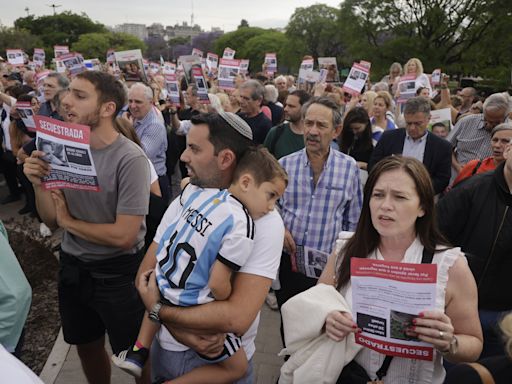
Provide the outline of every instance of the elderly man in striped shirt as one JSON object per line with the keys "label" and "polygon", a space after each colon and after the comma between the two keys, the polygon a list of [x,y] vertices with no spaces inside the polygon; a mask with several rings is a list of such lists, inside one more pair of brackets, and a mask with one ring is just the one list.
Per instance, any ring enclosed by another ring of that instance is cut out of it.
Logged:
{"label": "elderly man in striped shirt", "polygon": [[471,160],[478,159],[483,159],[492,155],[491,140],[491,132],[493,128],[499,124],[504,122],[508,114],[509,108],[508,100],[501,94],[497,93],[489,96],[485,101],[483,105],[483,113],[470,115],[460,119],[448,136],[448,141],[453,145],[452,166],[456,176],[465,164]]}
{"label": "elderly man in striped shirt", "polygon": [[355,230],[359,217],[362,203],[362,195],[358,168],[354,159],[332,148],[331,143],[340,134],[342,117],[334,100],[328,97],[312,98],[303,108],[305,148],[278,160],[288,173],[289,183],[280,201],[279,207],[286,228],[284,246],[281,260],[279,277],[282,289],[276,291],[279,307],[291,297],[315,285],[332,250],[338,234],[341,230],[350,231]]}
{"label": "elderly man in striped shirt", "polygon": [[166,171],[167,132],[164,123],[163,119],[152,103],[153,99],[153,92],[151,88],[141,83],[135,83],[130,89],[128,94],[129,110],[130,114],[133,119],[133,124],[138,137],[141,142],[143,150],[153,165],[158,176],[159,184],[162,194],[162,198],[168,202],[171,196],[170,183]]}

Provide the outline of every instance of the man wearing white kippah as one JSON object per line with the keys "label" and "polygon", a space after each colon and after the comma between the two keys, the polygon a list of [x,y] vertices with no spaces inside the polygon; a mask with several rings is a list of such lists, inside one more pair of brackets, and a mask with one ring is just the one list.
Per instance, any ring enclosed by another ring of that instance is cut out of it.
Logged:
{"label": "man wearing white kippah", "polygon": [[[272,211],[254,222],[255,226],[253,249],[246,262],[234,276],[232,283],[232,292],[228,299],[191,307],[174,307],[160,303],[160,294],[155,279],[152,275],[147,279],[147,271],[155,268],[159,237],[158,232],[145,257],[139,270],[137,281],[139,292],[149,312],[164,324],[151,348],[152,370],[153,379],[161,378],[168,379],[178,377],[197,367],[206,363],[195,354],[182,354],[183,348],[177,350],[174,339],[200,354],[211,358],[219,355],[223,348],[225,333],[229,332],[242,335],[242,344],[249,363],[247,373],[236,383],[254,383],[252,357],[255,351],[254,343],[259,319],[259,312],[272,281],[276,276],[280,258],[284,235],[284,228],[282,220],[276,211]],[[223,112],[204,114],[192,117],[192,126],[187,137],[187,148],[180,158],[186,163],[191,183],[207,188],[226,188],[230,185],[238,161],[247,148],[252,145],[252,133],[250,127],[238,116],[232,113]]]}

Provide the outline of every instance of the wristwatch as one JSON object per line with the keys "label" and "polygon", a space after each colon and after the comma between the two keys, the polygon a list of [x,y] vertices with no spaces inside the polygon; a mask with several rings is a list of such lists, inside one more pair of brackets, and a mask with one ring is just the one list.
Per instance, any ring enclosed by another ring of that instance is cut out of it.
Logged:
{"label": "wristwatch", "polygon": [[447,354],[454,355],[457,353],[458,349],[458,340],[456,336],[454,334],[450,342],[448,350],[444,351],[442,351],[442,354],[447,355]]}
{"label": "wristwatch", "polygon": [[162,302],[158,301],[152,308],[148,315],[149,319],[157,323],[162,323],[162,322],[159,316],[159,313],[162,307]]}

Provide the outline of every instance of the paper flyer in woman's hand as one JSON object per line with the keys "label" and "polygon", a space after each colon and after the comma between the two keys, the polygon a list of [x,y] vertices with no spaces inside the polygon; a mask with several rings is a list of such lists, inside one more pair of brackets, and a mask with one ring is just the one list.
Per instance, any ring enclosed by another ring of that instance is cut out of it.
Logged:
{"label": "paper flyer in woman's hand", "polygon": [[354,336],[357,343],[387,355],[431,361],[433,357],[433,346],[417,339],[416,335],[413,330],[413,321],[422,311],[435,309],[437,266],[433,264],[414,264],[371,259],[351,258],[352,311],[354,320],[362,331]]}

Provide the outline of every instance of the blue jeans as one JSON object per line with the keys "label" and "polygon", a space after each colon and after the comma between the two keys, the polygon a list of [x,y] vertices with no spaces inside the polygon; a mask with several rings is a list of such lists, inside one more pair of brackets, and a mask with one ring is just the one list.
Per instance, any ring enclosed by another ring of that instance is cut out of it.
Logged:
{"label": "blue jeans", "polygon": [[[190,349],[182,352],[170,351],[163,349],[156,340],[152,343],[151,350],[151,371],[152,381],[154,381],[158,378],[163,378],[167,380],[171,380],[180,376],[200,366],[205,365],[205,361],[194,351]],[[235,383],[237,384],[253,384],[254,382],[252,358],[248,362],[248,369],[246,375]]]}
{"label": "blue jeans", "polygon": [[501,355],[505,355],[504,344],[501,331],[499,327],[499,323],[501,320],[509,311],[495,311],[480,309],[479,311],[479,315],[483,333],[484,341],[482,354],[480,355],[480,359],[493,356]]}

